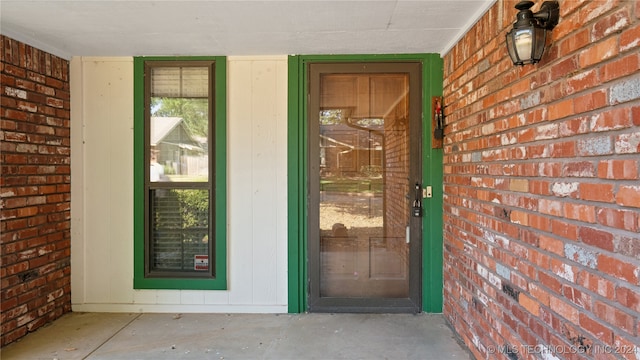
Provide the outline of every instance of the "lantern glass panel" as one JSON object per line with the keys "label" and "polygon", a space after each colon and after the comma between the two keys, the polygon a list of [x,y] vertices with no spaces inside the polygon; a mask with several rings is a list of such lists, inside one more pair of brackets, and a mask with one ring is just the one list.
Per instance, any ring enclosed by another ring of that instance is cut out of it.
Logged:
{"label": "lantern glass panel", "polygon": [[532,28],[516,29],[515,31],[514,38],[515,46],[518,57],[522,62],[527,63],[531,61],[532,55],[532,47],[534,40],[534,29]]}
{"label": "lantern glass panel", "polygon": [[506,41],[508,53],[511,59],[514,64],[518,64],[520,61],[517,54],[515,49],[515,45],[513,35],[514,31],[513,29],[507,33],[506,36]]}
{"label": "lantern glass panel", "polygon": [[542,28],[537,28],[537,26],[534,30],[533,55],[533,63],[538,62],[542,57],[545,48],[546,38],[546,29]]}

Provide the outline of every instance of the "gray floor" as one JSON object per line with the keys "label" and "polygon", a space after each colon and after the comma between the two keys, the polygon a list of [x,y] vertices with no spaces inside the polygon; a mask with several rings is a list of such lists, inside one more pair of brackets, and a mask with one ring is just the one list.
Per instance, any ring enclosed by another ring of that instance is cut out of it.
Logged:
{"label": "gray floor", "polygon": [[263,314],[134,314],[112,313],[71,313],[2,349],[0,355],[3,360],[72,359],[293,359],[472,359],[467,350],[457,342],[452,331],[446,324],[442,315],[422,314],[417,315],[399,314]]}

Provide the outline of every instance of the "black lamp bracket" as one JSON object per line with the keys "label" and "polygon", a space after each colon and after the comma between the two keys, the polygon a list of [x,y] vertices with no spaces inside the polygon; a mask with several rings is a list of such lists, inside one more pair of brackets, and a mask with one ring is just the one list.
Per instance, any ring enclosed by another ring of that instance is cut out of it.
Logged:
{"label": "black lamp bracket", "polygon": [[545,29],[550,30],[554,28],[558,24],[559,18],[559,3],[556,1],[545,1],[541,6],[539,11],[533,15],[538,18],[541,24]]}
{"label": "black lamp bracket", "polygon": [[444,111],[445,106],[444,103],[444,97],[433,97],[434,107],[434,119],[433,123],[434,127],[434,137],[436,140],[440,140],[444,139],[445,118]]}
{"label": "black lamp bracket", "polygon": [[521,1],[514,7],[520,11],[517,15],[517,19],[516,26],[519,23],[523,23],[527,24],[533,22],[537,23],[541,27],[551,31],[558,23],[559,19],[559,2],[554,0],[555,1],[545,1],[541,6],[539,12],[534,13],[529,9],[534,5],[533,1]]}

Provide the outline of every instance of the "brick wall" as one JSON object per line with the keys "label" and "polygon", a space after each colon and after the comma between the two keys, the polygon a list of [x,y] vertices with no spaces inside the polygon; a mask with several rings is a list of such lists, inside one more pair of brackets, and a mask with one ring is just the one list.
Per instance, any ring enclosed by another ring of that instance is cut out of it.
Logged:
{"label": "brick wall", "polygon": [[70,283],[70,193],[69,62],[1,35],[2,46],[0,68],[1,79],[0,142],[1,178],[0,182],[1,312],[1,346],[6,345],[71,310]]}
{"label": "brick wall", "polygon": [[[560,1],[561,19],[547,41],[549,46],[540,64],[515,67],[508,57],[503,37],[516,19],[515,1],[499,0],[444,58],[444,91],[447,119],[444,164],[444,285],[446,317],[478,359],[554,359],[609,358],[640,359],[640,309],[640,0],[580,1]],[[532,10],[537,11],[542,1],[538,1]]]}

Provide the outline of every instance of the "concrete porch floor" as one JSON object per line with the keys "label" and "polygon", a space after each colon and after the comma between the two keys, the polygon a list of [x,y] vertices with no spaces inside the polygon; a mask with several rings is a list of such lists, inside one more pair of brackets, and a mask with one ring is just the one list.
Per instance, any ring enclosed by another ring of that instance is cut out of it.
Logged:
{"label": "concrete porch floor", "polygon": [[435,314],[234,314],[70,313],[16,342],[1,349],[0,357],[4,360],[81,359],[291,359],[471,359],[470,353],[459,343],[441,315]]}

